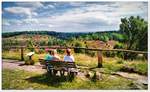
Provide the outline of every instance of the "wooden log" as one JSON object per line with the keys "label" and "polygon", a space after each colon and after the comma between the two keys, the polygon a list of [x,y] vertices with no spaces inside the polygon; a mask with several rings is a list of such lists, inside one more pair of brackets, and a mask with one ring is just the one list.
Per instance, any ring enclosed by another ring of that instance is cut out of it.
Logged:
{"label": "wooden log", "polygon": [[101,68],[102,66],[103,59],[102,56],[102,52],[101,51],[97,51],[98,61],[98,68]]}

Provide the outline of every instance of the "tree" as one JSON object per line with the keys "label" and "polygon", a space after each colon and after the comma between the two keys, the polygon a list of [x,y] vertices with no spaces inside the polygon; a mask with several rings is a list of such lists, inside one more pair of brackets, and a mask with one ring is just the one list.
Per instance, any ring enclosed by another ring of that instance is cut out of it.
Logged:
{"label": "tree", "polygon": [[[131,16],[130,18],[122,18],[121,20],[120,29],[121,33],[125,34],[127,37],[126,42],[125,40],[126,44],[126,49],[131,50],[138,50],[147,51],[147,38],[148,38],[147,34],[148,30],[147,32],[148,23],[138,16],[136,17]],[[128,54],[127,57],[131,56],[132,58],[131,54]]]}

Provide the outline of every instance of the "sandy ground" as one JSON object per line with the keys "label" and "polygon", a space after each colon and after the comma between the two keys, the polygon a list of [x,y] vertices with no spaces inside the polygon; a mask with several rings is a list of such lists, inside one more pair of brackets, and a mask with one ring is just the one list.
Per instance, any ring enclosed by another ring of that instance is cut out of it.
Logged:
{"label": "sandy ground", "polygon": [[41,74],[45,73],[46,71],[46,69],[43,69],[43,66],[39,64],[32,66],[34,65],[24,65],[24,62],[23,61],[13,60],[4,60],[3,58],[2,63],[2,68],[5,69],[13,69],[11,70],[16,69],[23,70],[31,72],[35,72]]}

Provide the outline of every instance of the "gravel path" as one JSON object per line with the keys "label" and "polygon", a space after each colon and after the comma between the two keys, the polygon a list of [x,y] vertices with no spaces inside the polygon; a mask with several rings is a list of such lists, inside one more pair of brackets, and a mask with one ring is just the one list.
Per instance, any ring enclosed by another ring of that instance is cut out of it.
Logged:
{"label": "gravel path", "polygon": [[24,62],[23,61],[13,60],[7,60],[3,59],[2,62],[2,68],[5,69],[12,69],[10,70],[16,69],[23,70],[31,72],[35,72],[40,74],[44,74],[46,71],[47,70],[42,68],[43,66],[39,64],[32,66],[34,65],[24,65]]}

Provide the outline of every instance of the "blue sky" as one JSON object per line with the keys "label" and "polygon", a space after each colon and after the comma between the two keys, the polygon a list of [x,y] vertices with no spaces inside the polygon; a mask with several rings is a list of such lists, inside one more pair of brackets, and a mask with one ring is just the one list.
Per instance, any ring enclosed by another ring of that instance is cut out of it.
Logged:
{"label": "blue sky", "polygon": [[120,19],[125,17],[134,16],[139,16],[143,18],[147,21],[148,19],[148,3],[142,2],[3,2],[2,5],[2,30],[3,32],[24,31],[33,31],[38,30],[36,31],[43,30],[61,32],[87,32],[104,31],[117,30],[119,29]]}

